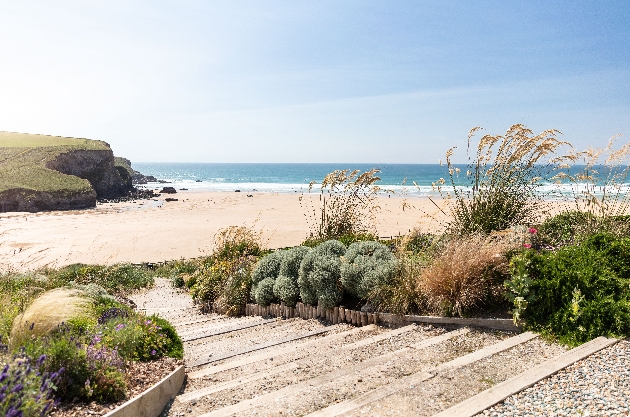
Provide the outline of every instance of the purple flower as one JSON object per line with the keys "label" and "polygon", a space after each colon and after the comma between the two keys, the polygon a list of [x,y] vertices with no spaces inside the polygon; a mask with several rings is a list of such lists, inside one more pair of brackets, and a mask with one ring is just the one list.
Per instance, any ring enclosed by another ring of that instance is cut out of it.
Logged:
{"label": "purple flower", "polygon": [[155,349],[151,351],[151,355],[154,356],[156,355],[156,350]]}
{"label": "purple flower", "polygon": [[121,323],[115,326],[115,330],[118,331],[126,327],[124,323]]}
{"label": "purple flower", "polygon": [[151,320],[146,320],[144,324],[147,325],[151,324],[152,323]]}

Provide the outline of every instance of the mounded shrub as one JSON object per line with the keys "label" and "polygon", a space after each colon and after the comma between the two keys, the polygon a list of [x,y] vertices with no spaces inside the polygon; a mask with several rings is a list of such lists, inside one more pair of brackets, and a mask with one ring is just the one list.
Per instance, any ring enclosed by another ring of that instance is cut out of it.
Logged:
{"label": "mounded shrub", "polygon": [[274,285],[276,280],[273,278],[265,278],[257,284],[252,288],[252,293],[253,297],[258,304],[263,306],[267,306],[275,300],[274,289]]}
{"label": "mounded shrub", "polygon": [[275,281],[273,288],[273,293],[275,297],[284,302],[288,307],[294,307],[300,298],[300,291],[296,279],[285,275],[280,275]]}
{"label": "mounded shrub", "polygon": [[[266,306],[274,300],[273,287],[274,283],[280,272],[280,267],[285,255],[285,251],[276,251],[260,259],[252,272],[252,283],[251,296],[257,304]],[[267,283],[262,287],[259,286],[264,280]]]}
{"label": "mounded shrub", "polygon": [[310,250],[310,248],[303,246],[298,246],[300,247],[295,247],[285,252],[284,257],[282,260],[279,271],[279,275],[294,278],[296,282],[299,276],[301,262]]}
{"label": "mounded shrub", "polygon": [[333,308],[343,297],[343,288],[340,281],[341,275],[341,257],[346,253],[346,248],[344,244],[336,240],[330,240],[321,244],[306,254],[301,264],[298,284],[300,292],[300,296],[303,302],[314,305],[318,303],[324,308]]}
{"label": "mounded shrub", "polygon": [[310,250],[310,248],[299,246],[291,249],[285,252],[279,271],[279,275],[274,284],[274,295],[280,300],[284,302],[289,306],[294,307],[300,296],[298,280],[301,262]]}
{"label": "mounded shrub", "polygon": [[397,260],[389,248],[385,245],[379,242],[373,241],[364,241],[351,244],[342,259],[341,266],[341,275],[340,280],[346,291],[355,296],[363,299],[367,298],[369,294],[374,288],[388,283],[396,272],[397,264]]}

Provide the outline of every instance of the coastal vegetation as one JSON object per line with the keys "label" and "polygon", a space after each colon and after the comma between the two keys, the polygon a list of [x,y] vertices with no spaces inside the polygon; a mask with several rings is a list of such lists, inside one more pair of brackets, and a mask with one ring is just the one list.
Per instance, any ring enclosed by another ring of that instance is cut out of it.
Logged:
{"label": "coastal vegetation", "polygon": [[152,285],[153,276],[148,269],[127,264],[109,266],[73,265],[59,269],[46,269],[28,273],[5,272],[0,275],[0,356],[3,366],[0,382],[0,411],[7,415],[39,416],[48,415],[56,402],[110,402],[126,398],[128,385],[127,370],[134,362],[159,360],[164,357],[183,358],[183,345],[172,325],[160,317],[145,315],[136,311],[125,297],[130,291]]}
{"label": "coastal vegetation", "polygon": [[[309,186],[310,195],[300,197],[309,229],[300,246],[275,250],[266,249],[260,232],[244,226],[227,227],[214,236],[215,250],[210,256],[164,263],[155,269],[127,264],[107,266],[79,264],[27,273],[5,272],[0,276],[0,353],[5,364],[0,381],[5,415],[19,406],[24,415],[47,415],[55,401],[109,401],[125,397],[126,370],[130,362],[183,357],[182,343],[171,325],[159,317],[137,314],[125,297],[131,291],[152,285],[155,276],[171,278],[174,286],[186,288],[203,310],[232,315],[242,314],[248,301],[264,305],[280,301],[294,307],[298,301],[327,308],[338,306],[366,311],[470,317],[474,316],[511,317],[516,323],[573,347],[601,335],[626,337],[630,335],[630,219],[626,185],[630,144],[614,148],[616,137],[605,148],[577,152],[552,129],[537,135],[522,125],[514,125],[503,135],[486,135],[475,142],[476,128],[468,135],[468,166],[465,173],[453,163],[455,149],[447,150],[444,177],[433,184],[443,200],[434,203],[447,216],[438,232],[418,229],[398,238],[379,238],[375,220],[378,212],[378,171],[334,171],[325,177],[319,190]],[[82,299],[76,314],[42,333],[36,321],[24,321],[27,311],[52,290],[63,290]],[[22,149],[17,138],[6,149]],[[65,138],[59,138],[58,146],[69,146]],[[118,165],[127,171],[124,160]]]}
{"label": "coastal vegetation", "polygon": [[513,125],[504,135],[485,135],[476,141],[477,127],[468,136],[466,173],[453,163],[455,148],[446,151],[445,176],[433,185],[444,200],[435,202],[446,218],[437,234],[415,229],[401,238],[379,240],[374,220],[378,209],[378,171],[334,171],[323,179],[318,199],[300,197],[310,229],[307,238],[300,247],[266,252],[252,231],[240,230],[242,248],[256,248],[242,253],[229,249],[234,244],[220,243],[216,254],[191,266],[194,272],[174,273],[175,281],[192,289],[193,297],[210,307],[237,312],[249,300],[265,305],[274,302],[318,304],[326,309],[336,305],[402,314],[431,314],[468,317],[473,315],[510,316],[518,323],[573,346],[601,335],[622,336],[630,334],[629,266],[624,263],[630,256],[630,219],[625,185],[630,144],[614,149],[615,137],[605,148],[576,152],[568,142],[559,140],[560,132],[550,129],[537,135],[522,125]]}

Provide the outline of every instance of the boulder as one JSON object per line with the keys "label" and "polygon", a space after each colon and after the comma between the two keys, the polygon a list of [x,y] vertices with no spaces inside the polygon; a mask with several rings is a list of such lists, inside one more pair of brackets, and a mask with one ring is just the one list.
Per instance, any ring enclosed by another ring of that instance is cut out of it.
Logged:
{"label": "boulder", "polygon": [[164,186],[160,192],[160,193],[173,194],[177,193],[176,189],[174,187],[166,186],[165,188]]}

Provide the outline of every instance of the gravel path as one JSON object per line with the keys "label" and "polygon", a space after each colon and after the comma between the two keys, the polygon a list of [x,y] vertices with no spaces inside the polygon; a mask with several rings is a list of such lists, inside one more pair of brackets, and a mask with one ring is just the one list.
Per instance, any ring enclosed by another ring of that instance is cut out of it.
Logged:
{"label": "gravel path", "polygon": [[521,392],[508,398],[503,402],[479,414],[478,416],[591,416],[630,416],[630,342],[622,341],[610,347],[604,349]]}

